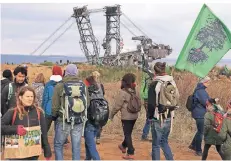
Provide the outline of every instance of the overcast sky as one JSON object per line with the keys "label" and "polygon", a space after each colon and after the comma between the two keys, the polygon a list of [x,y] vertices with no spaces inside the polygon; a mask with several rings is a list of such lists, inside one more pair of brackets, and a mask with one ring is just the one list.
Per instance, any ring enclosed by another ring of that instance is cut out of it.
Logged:
{"label": "overcast sky", "polygon": [[[1,4],[1,19],[2,49],[1,53],[6,54],[29,54],[34,50],[73,13],[73,7],[86,5],[84,4],[54,4]],[[203,3],[173,3],[137,4],[121,4],[121,10],[140,28],[157,43],[161,43],[169,45],[173,48],[173,52],[169,58],[176,58],[180,52]],[[79,41],[80,38],[76,23],[61,37],[61,38],[44,53],[44,55],[57,55],[80,56],[84,56],[84,55],[80,48]],[[225,24],[231,31],[231,3],[206,3],[210,8]],[[106,33],[106,19],[103,12],[99,13],[94,13],[89,16],[91,20],[94,33],[101,45]],[[135,50],[137,42],[131,40],[132,34],[129,32],[121,25],[121,33],[124,43],[124,47],[123,51]],[[39,54],[62,32],[75,20],[71,19],[62,30],[56,34],[54,38],[47,42],[35,55]],[[133,31],[137,35],[142,35],[142,33],[133,26],[125,17],[121,16],[121,21]],[[88,5],[88,9],[96,9],[115,4],[105,3],[100,3],[96,4],[92,3]],[[231,51],[226,54],[225,58],[231,58]],[[101,55],[105,52],[101,47]],[[115,45],[115,41],[111,42]]]}

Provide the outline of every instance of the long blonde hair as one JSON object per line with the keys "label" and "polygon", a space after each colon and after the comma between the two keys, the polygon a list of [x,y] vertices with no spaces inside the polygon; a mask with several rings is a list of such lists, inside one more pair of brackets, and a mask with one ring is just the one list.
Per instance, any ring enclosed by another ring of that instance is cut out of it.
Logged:
{"label": "long blonde hair", "polygon": [[45,81],[46,83],[45,78],[43,74],[44,73],[39,73],[36,77],[34,82],[37,83],[43,83],[43,85],[45,85]]}
{"label": "long blonde hair", "polygon": [[33,88],[28,86],[25,86],[21,88],[18,93],[17,98],[17,103],[16,107],[19,114],[19,118],[22,120],[24,116],[28,114],[28,112],[26,111],[22,102],[19,98],[19,97],[24,95],[26,91],[28,91],[32,92],[34,97],[33,102],[31,106],[32,107],[37,108],[38,110],[43,112],[42,108],[39,107],[35,104],[37,104],[36,101],[36,94]]}

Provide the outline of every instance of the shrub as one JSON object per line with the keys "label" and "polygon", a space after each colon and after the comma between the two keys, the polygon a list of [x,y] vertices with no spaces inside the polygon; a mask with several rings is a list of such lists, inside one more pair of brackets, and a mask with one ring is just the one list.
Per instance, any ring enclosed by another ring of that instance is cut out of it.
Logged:
{"label": "shrub", "polygon": [[40,65],[47,66],[53,66],[54,65],[53,62],[42,62],[44,63],[40,63]]}

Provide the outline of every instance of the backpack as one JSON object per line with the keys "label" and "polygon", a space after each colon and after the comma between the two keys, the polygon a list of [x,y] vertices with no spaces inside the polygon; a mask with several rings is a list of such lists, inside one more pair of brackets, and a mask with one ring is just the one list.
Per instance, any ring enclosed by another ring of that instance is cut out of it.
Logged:
{"label": "backpack", "polygon": [[188,111],[192,112],[194,108],[193,106],[194,100],[195,99],[194,95],[197,90],[198,89],[195,89],[192,95],[189,95],[186,102],[186,107],[188,110]]}
{"label": "backpack", "polygon": [[90,95],[90,104],[88,110],[88,119],[93,125],[102,127],[105,126],[108,120],[109,116],[109,108],[107,100],[104,98],[102,89],[100,86],[99,90],[91,92]]}
{"label": "backpack", "polygon": [[193,107],[193,95],[189,95],[191,96],[188,96],[186,103],[186,108],[189,109],[187,110],[191,112],[193,109],[192,105]]}
{"label": "backpack", "polygon": [[71,81],[63,83],[64,84],[63,91],[63,100],[62,105],[64,112],[63,111],[64,119],[67,123],[71,123],[72,125],[77,124],[84,122],[85,115],[87,103],[86,88],[85,84],[81,81]]}
{"label": "backpack", "polygon": [[177,107],[179,104],[179,93],[177,87],[173,85],[170,81],[168,81],[156,80],[161,83],[159,99],[159,106],[163,106],[167,108]]}
{"label": "backpack", "polygon": [[212,112],[214,116],[214,118],[213,129],[218,133],[220,133],[222,126],[224,118],[223,113],[222,112],[218,110],[218,107],[214,104],[213,106],[217,109],[215,110]]}
{"label": "backpack", "polygon": [[[16,118],[17,112],[17,108],[15,108],[14,111],[12,121],[11,125],[12,124],[13,126]],[[40,115],[40,111],[36,108],[38,118],[39,122],[41,117]]]}
{"label": "backpack", "polygon": [[124,91],[131,95],[129,102],[128,101],[127,111],[130,113],[139,113],[137,112],[141,111],[141,105],[142,107],[141,100],[136,94],[137,93],[129,92],[129,91],[124,89]]}

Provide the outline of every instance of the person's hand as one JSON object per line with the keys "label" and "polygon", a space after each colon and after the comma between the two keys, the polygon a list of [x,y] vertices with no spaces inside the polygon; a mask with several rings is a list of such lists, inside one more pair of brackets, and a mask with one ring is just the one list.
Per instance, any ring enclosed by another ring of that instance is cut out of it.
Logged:
{"label": "person's hand", "polygon": [[51,157],[46,157],[48,158],[44,158],[47,160],[51,160]]}
{"label": "person's hand", "polygon": [[18,125],[17,128],[17,134],[21,136],[22,136],[26,135],[27,131],[24,127],[23,125]]}

